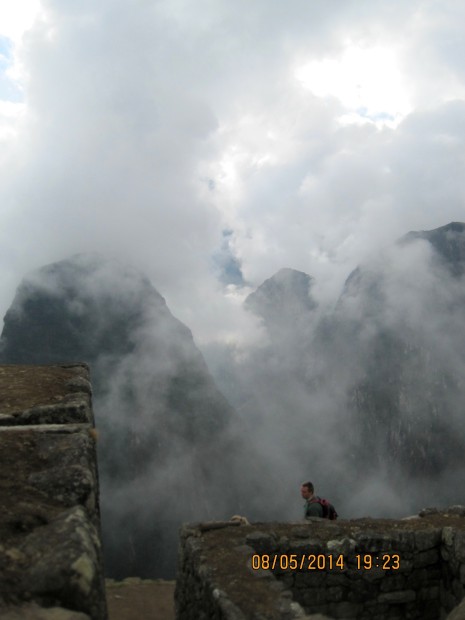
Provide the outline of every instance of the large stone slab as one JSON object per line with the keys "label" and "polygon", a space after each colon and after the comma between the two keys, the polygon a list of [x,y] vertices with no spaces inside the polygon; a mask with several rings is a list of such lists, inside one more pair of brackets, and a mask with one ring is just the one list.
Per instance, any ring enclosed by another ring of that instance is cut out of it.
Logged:
{"label": "large stone slab", "polygon": [[89,372],[85,364],[57,366],[0,366],[0,584],[0,618],[50,620],[103,620],[107,617],[100,536],[99,492],[98,475]]}

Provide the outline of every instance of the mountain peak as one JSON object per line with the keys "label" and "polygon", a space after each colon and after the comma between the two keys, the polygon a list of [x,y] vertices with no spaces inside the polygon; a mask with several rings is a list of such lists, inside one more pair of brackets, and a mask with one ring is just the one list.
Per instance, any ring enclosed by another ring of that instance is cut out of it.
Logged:
{"label": "mountain peak", "polygon": [[[164,300],[143,273],[123,263],[95,254],[81,254],[38,269],[24,279],[6,316],[0,342],[0,361],[4,364],[42,364],[87,361],[92,371],[96,421],[101,431],[99,464],[102,483],[101,505],[106,527],[104,538],[107,570],[118,579],[128,575],[157,576],[166,569],[173,576],[175,568],[175,549],[171,546],[181,519],[197,521],[204,510],[231,512],[237,496],[236,484],[225,490],[224,479],[231,476],[232,464],[240,448],[229,440],[229,425],[233,423],[234,412],[217,388],[188,328],[172,315]],[[202,460],[215,463],[215,473],[203,468]],[[145,549],[157,540],[156,553],[146,555]],[[217,465],[215,449],[228,467]],[[172,488],[176,488],[183,501],[173,500]]]}
{"label": "mountain peak", "polygon": [[310,295],[310,289],[314,279],[304,272],[289,268],[283,268],[266,280],[252,293],[245,299],[245,307],[257,315],[263,318],[268,327],[284,326],[300,317],[306,317],[317,305]]}
{"label": "mountain peak", "polygon": [[451,222],[443,226],[427,231],[411,231],[404,236],[398,241],[398,245],[402,246],[417,240],[424,240],[429,242],[439,256],[441,260],[453,275],[462,275],[465,271],[465,223],[461,222]]}
{"label": "mountain peak", "polygon": [[104,351],[114,354],[128,353],[134,347],[132,331],[144,324],[150,315],[155,312],[165,315],[169,314],[165,301],[144,275],[131,267],[104,257],[96,253],[78,255],[46,265],[27,275],[19,285],[14,299],[4,318],[4,327],[0,341],[0,360],[7,363],[55,363],[79,359],[93,361]]}

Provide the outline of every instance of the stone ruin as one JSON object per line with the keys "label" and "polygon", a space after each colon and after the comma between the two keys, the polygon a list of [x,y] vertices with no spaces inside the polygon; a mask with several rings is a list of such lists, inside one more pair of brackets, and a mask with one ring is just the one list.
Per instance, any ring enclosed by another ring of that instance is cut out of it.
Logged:
{"label": "stone ruin", "polygon": [[[401,520],[367,519],[329,521],[316,519],[297,523],[245,523],[240,521],[187,524],[180,531],[179,566],[175,597],[177,620],[211,620],[378,619],[465,620],[465,543],[465,507],[453,507],[447,511],[428,510],[417,517]],[[70,364],[55,366],[0,366],[0,619],[5,620],[107,620],[100,532],[99,490],[89,370],[85,364]]]}
{"label": "stone ruin", "polygon": [[292,620],[296,619],[423,620],[465,620],[465,602],[460,604],[465,594],[465,506],[456,506],[445,512],[425,511],[420,516],[403,520],[363,519],[330,521],[316,519],[295,523],[257,523],[245,525],[235,522],[188,524],[181,531],[179,566],[175,598],[178,618],[184,620]]}
{"label": "stone ruin", "polygon": [[0,619],[9,620],[105,620],[107,616],[100,536],[99,493],[94,424],[88,367],[83,364],[55,366],[0,366]]}

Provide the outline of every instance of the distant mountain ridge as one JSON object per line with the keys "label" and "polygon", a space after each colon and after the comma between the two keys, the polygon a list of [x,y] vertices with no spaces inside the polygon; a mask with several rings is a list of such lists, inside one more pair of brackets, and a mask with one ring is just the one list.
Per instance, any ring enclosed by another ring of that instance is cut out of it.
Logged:
{"label": "distant mountain ridge", "polygon": [[465,228],[465,224],[461,222],[452,222],[444,226],[428,231],[413,231],[408,233],[397,242],[401,245],[410,243],[415,240],[421,239],[429,242],[445,265],[447,265],[454,275],[462,275],[465,271],[465,244],[464,240]]}

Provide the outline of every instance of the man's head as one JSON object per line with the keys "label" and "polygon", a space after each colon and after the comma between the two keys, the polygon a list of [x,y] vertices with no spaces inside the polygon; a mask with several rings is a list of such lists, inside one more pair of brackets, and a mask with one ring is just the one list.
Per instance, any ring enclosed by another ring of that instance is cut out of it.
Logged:
{"label": "man's head", "polygon": [[302,498],[306,499],[310,499],[313,496],[314,492],[314,487],[312,483],[313,482],[303,482],[301,486],[301,494]]}

